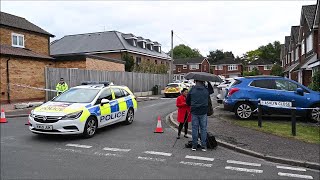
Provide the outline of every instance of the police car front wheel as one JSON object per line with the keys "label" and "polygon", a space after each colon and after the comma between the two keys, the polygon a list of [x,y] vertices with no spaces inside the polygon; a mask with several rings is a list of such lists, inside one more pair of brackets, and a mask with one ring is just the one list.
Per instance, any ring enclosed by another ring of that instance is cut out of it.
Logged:
{"label": "police car front wheel", "polygon": [[96,132],[97,128],[97,120],[93,117],[89,117],[86,122],[84,129],[83,135],[85,136],[83,137],[89,138],[94,136]]}
{"label": "police car front wheel", "polygon": [[125,123],[126,124],[128,125],[132,123],[134,118],[134,112],[132,108],[130,108],[127,113],[127,115]]}

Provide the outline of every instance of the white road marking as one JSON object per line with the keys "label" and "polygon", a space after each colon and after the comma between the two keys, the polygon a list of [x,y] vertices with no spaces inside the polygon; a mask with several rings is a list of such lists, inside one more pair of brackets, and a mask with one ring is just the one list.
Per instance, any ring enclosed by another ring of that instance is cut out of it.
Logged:
{"label": "white road marking", "polygon": [[96,152],[93,154],[101,156],[110,156],[119,157],[123,157],[121,155],[109,153],[104,153]]}
{"label": "white road marking", "polygon": [[185,155],[185,158],[192,159],[202,160],[209,161],[214,161],[214,158],[210,158],[197,156],[191,156],[187,155],[186,157]]}
{"label": "white road marking", "polygon": [[75,144],[67,144],[66,146],[74,147],[85,148],[91,148],[92,146],[85,145]]}
{"label": "white road marking", "polygon": [[168,156],[172,156],[172,153],[156,152],[154,151],[146,151],[143,153],[157,155]]}
{"label": "white road marking", "polygon": [[293,174],[289,173],[285,173],[279,172],[278,175],[281,176],[291,177],[300,178],[309,179],[313,179],[313,177],[308,175]]}
{"label": "white road marking", "polygon": [[82,151],[81,150],[69,149],[56,148],[55,150],[64,151],[66,151],[76,153],[81,153]]}
{"label": "white road marking", "polygon": [[241,161],[227,160],[227,163],[238,164],[244,165],[255,166],[261,166],[261,164],[255,163],[243,162]]}
{"label": "white road marking", "polygon": [[193,162],[189,162],[181,161],[180,163],[182,164],[194,166],[208,167],[212,167],[212,164],[197,163]]}
{"label": "white road marking", "polygon": [[289,167],[283,166],[275,166],[280,169],[285,169],[299,171],[306,171],[306,169],[302,168]]}
{"label": "white road marking", "polygon": [[156,158],[147,157],[143,157],[139,156],[138,159],[147,160],[154,161],[158,161],[162,162],[166,161],[166,159]]}
{"label": "white road marking", "polygon": [[238,171],[248,172],[255,173],[263,173],[263,170],[256,169],[252,169],[242,168],[236,167],[226,166],[225,169],[233,170]]}
{"label": "white road marking", "polygon": [[103,148],[103,150],[110,151],[115,151],[124,152],[128,152],[132,149],[126,149],[112,148],[107,147]]}

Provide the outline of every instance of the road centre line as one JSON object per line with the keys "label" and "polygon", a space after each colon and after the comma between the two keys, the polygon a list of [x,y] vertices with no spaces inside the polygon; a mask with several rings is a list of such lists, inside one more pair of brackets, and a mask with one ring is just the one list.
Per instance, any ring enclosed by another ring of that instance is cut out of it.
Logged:
{"label": "road centre line", "polygon": [[188,162],[182,161],[179,163],[186,165],[196,166],[207,167],[212,167],[212,164],[197,163],[193,162]]}
{"label": "road centre line", "polygon": [[186,157],[185,155],[185,158],[190,159],[204,160],[207,161],[214,161],[214,158],[210,158],[197,156],[191,156],[187,155]]}
{"label": "road centre line", "polygon": [[285,173],[279,172],[278,175],[281,176],[291,177],[300,178],[309,179],[313,179],[313,177],[308,175],[293,174],[289,173]]}
{"label": "road centre line", "polygon": [[252,163],[239,161],[231,160],[227,160],[227,163],[238,164],[252,166],[257,166],[257,167],[262,165],[257,163]]}
{"label": "road centre line", "polygon": [[112,148],[106,147],[102,149],[108,151],[113,151],[118,152],[116,151],[121,152],[128,152],[132,149],[126,149]]}
{"label": "road centre line", "polygon": [[148,157],[144,157],[138,156],[138,159],[147,160],[154,161],[158,161],[162,162],[166,161],[166,159],[156,158]]}
{"label": "road centre line", "polygon": [[258,173],[263,173],[263,170],[256,169],[252,169],[242,168],[236,167],[226,166],[225,169],[239,171],[245,172]]}
{"label": "road centre line", "polygon": [[159,152],[153,151],[146,151],[143,153],[157,155],[168,156],[172,156],[172,153]]}
{"label": "road centre line", "polygon": [[88,148],[86,149],[93,147],[91,146],[86,145],[74,144],[68,144],[66,146],[73,147],[84,148]]}
{"label": "road centre line", "polygon": [[302,168],[289,167],[283,166],[275,166],[280,169],[285,169],[299,171],[306,171],[306,169]]}

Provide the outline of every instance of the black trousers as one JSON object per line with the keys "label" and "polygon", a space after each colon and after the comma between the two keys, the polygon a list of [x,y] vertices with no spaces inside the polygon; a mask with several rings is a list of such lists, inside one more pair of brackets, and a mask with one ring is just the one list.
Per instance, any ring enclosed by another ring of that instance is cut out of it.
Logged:
{"label": "black trousers", "polygon": [[185,136],[187,134],[188,130],[188,122],[183,123],[180,123],[178,129],[178,135],[180,136],[183,126],[183,124],[184,124]]}

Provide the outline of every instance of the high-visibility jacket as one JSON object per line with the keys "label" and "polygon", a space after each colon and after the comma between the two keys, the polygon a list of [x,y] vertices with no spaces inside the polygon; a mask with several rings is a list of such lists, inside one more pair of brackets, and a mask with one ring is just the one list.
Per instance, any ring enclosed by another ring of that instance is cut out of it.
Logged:
{"label": "high-visibility jacket", "polygon": [[56,86],[56,90],[58,91],[57,94],[58,95],[63,92],[67,90],[68,90],[68,86],[67,83],[63,82],[65,83],[60,84],[62,83],[58,83]]}

